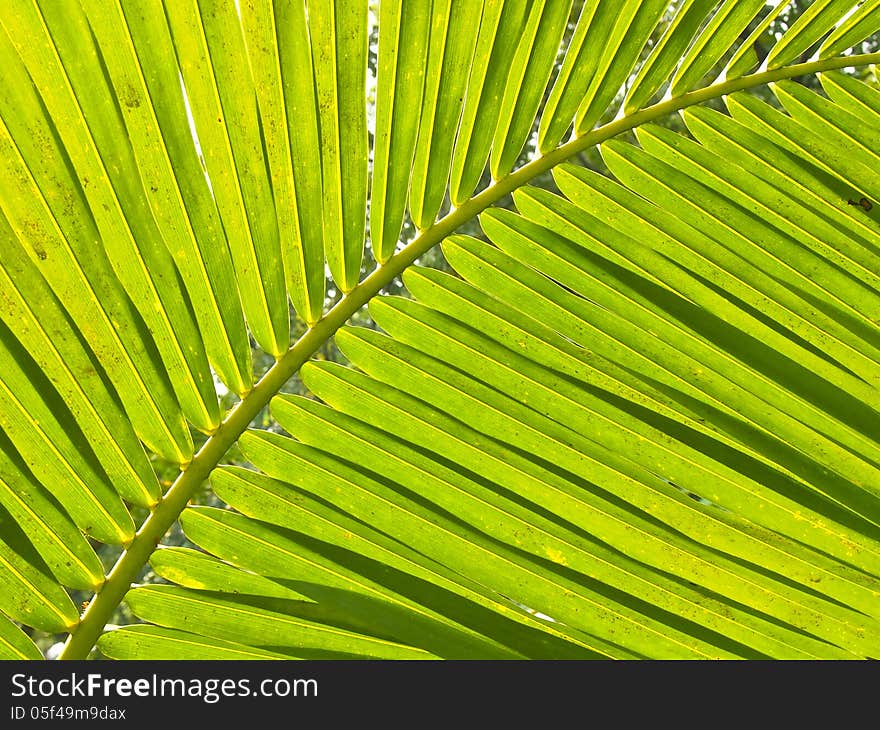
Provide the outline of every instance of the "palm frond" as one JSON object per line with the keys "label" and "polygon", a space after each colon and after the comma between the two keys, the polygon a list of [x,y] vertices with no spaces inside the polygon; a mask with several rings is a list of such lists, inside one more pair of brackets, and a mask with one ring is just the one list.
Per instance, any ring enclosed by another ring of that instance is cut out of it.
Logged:
{"label": "palm frond", "polygon": [[[140,586],[126,596],[131,611],[153,626],[121,628],[100,640],[107,656],[316,657],[875,657],[880,655],[878,608],[880,304],[877,156],[880,91],[862,73],[880,54],[847,54],[880,28],[877,0],[816,0],[803,14],[755,2],[381,1],[375,17],[369,3],[290,0],[131,2],[10,0],[0,12],[0,232],[0,574],[7,616],[19,625],[72,634],[64,656],[85,656],[151,555],[154,572],[177,586]],[[302,365],[309,398],[275,397],[271,412],[288,435],[244,430]],[[15,625],[0,616],[0,656],[34,656],[34,648]],[[180,514],[185,534],[205,552],[154,548]],[[207,478],[232,510],[183,507]],[[442,241],[453,275],[411,266],[417,258]],[[304,363],[332,337],[352,365]],[[94,546],[121,545],[122,557],[105,578]],[[238,438],[253,470],[217,466]],[[343,325],[365,304],[384,334]],[[164,492],[153,469],[160,459],[180,468],[178,479]],[[413,299],[375,297],[400,274]],[[66,589],[98,591],[81,618]],[[485,240],[451,233],[478,218]],[[555,192],[525,185],[552,169]],[[255,351],[277,361],[265,375],[254,372]],[[598,145],[594,169],[570,163]],[[217,394],[227,390],[241,401],[225,414]],[[511,192],[516,210],[489,209]],[[660,125],[681,110],[677,131]]]}

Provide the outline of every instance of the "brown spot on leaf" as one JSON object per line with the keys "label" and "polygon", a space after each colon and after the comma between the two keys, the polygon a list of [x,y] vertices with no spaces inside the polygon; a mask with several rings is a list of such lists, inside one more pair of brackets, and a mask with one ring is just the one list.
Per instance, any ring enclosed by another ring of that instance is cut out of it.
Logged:
{"label": "brown spot on leaf", "polygon": [[121,95],[121,102],[128,108],[138,108],[141,103],[140,95],[134,87],[128,84]]}
{"label": "brown spot on leaf", "polygon": [[850,199],[847,201],[849,205],[862,207],[866,212],[872,211],[873,206],[872,202],[865,197],[862,197],[857,201]]}

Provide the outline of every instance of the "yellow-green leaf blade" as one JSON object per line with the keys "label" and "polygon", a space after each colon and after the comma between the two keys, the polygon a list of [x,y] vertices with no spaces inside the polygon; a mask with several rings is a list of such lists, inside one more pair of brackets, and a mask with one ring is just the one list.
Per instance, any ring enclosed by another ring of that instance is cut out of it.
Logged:
{"label": "yellow-green leaf blade", "polygon": [[96,590],[103,581],[104,570],[100,560],[81,532],[51,493],[36,481],[15,451],[5,434],[0,433],[0,503],[12,517],[51,571],[62,585],[83,590]]}
{"label": "yellow-green leaf blade", "polygon": [[373,251],[378,263],[385,263],[396,251],[403,221],[419,129],[432,9],[430,3],[408,3],[401,0],[384,0],[380,4],[379,40],[376,101],[376,118],[370,210],[370,230]]}
{"label": "yellow-green leaf blade", "polygon": [[0,660],[42,660],[43,656],[39,649],[23,631],[15,624],[4,616],[0,616]]}
{"label": "yellow-green leaf blade", "polygon": [[419,136],[414,157],[409,206],[412,219],[419,230],[428,228],[434,221],[441,207],[446,192],[456,133],[464,104],[469,71],[472,65],[478,34],[472,30],[479,27],[482,11],[481,5],[467,0],[445,0],[440,13],[435,3],[430,36],[430,45]]}
{"label": "yellow-green leaf blade", "polygon": [[3,597],[3,612],[11,618],[24,624],[51,633],[69,632],[78,621],[78,612],[65,590],[61,587],[22,531],[18,528],[9,512],[0,506],[0,593]]}
{"label": "yellow-green leaf blade", "polygon": [[324,250],[331,275],[342,292],[349,292],[358,283],[365,239],[368,179],[368,138],[366,100],[366,85],[368,50],[368,3],[364,0],[336,3],[325,0],[309,1],[308,13],[319,117],[323,204]]}
{"label": "yellow-green leaf blade", "polygon": [[516,49],[527,11],[525,0],[506,0],[487,4],[484,8],[475,49],[474,60],[469,76],[464,106],[455,145],[450,176],[450,197],[453,205],[459,206],[469,198],[480,183],[490,152],[512,59]]}
{"label": "yellow-green leaf blade", "polygon": [[127,603],[139,617],[167,627],[222,639],[243,641],[258,647],[277,647],[287,649],[294,655],[306,651],[375,659],[427,659],[432,657],[426,652],[389,641],[371,637],[299,617],[294,612],[297,604],[285,606],[284,599],[258,599],[246,602],[232,600],[213,593],[166,586],[145,586],[134,590],[127,595]]}
{"label": "yellow-green leaf blade", "polygon": [[102,635],[97,645],[100,652],[111,659],[124,660],[134,660],[145,659],[161,661],[195,660],[200,661],[289,660],[297,657],[270,651],[212,637],[208,638],[194,633],[148,625],[134,625],[115,629]]}
{"label": "yellow-green leaf blade", "polygon": [[679,7],[673,20],[666,29],[642,67],[638,71],[636,77],[628,91],[624,103],[624,113],[631,113],[643,107],[669,78],[690,43],[696,35],[709,12],[716,6],[718,0],[688,0]]}
{"label": "yellow-green leaf blade", "polygon": [[880,2],[876,0],[867,0],[855,10],[856,11],[837,26],[820,47],[818,55],[820,59],[827,59],[839,54],[875,33],[880,29]]}
{"label": "yellow-green leaf blade", "polygon": [[270,354],[278,355],[287,350],[289,338],[288,305],[275,208],[260,136],[258,109],[242,31],[234,5],[208,0],[164,3],[208,177],[230,248],[245,316],[256,341]]}
{"label": "yellow-green leaf blade", "polygon": [[767,69],[775,69],[790,63],[832,30],[836,24],[854,5],[854,0],[815,0],[786,31],[770,51],[766,61]]}
{"label": "yellow-green leaf blade", "polygon": [[[198,321],[209,359],[222,381],[235,393],[246,392],[252,386],[251,355],[237,286],[224,231],[198,153],[190,124],[172,40],[164,12],[159,3],[127,3],[122,4],[123,16],[115,15],[100,4],[93,6],[92,25],[96,32],[103,32],[104,48],[111,50],[121,45],[128,53],[117,55],[111,68],[118,75],[117,88],[123,91],[139,90],[143,104],[124,107],[131,143],[146,182],[145,192],[162,229],[166,245],[176,263],[198,316]],[[117,38],[121,26],[129,37]]]}
{"label": "yellow-green leaf blade", "polygon": [[614,30],[609,36],[597,70],[584,97],[579,106],[574,123],[576,134],[583,134],[590,130],[597,123],[620,92],[620,88],[632,72],[642,50],[667,6],[662,0],[650,0],[631,4],[627,10],[633,13],[629,22],[616,21]]}
{"label": "yellow-green leaf blade", "polygon": [[571,8],[571,2],[560,1],[552,3],[533,3],[525,23],[515,54],[512,58],[493,140],[490,167],[493,179],[499,179],[510,172],[516,163],[527,140],[553,68]]}
{"label": "yellow-green leaf blade", "polygon": [[725,0],[707,25],[688,50],[671,82],[671,96],[677,96],[693,89],[713,67],[724,54],[736,41],[742,31],[755,16],[765,5],[764,0]]}
{"label": "yellow-green leaf blade", "polygon": [[260,112],[261,130],[265,142],[289,292],[296,310],[310,326],[321,317],[324,301],[324,261],[321,176],[315,172],[321,168],[318,120],[314,87],[314,72],[308,22],[303,1],[272,3],[267,0],[251,0],[242,6],[242,19]]}

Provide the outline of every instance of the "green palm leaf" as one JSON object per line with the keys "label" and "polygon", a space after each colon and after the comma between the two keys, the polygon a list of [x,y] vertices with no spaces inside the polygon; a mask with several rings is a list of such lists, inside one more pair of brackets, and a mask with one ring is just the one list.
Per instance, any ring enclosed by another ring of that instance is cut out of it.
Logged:
{"label": "green palm leaf", "polygon": [[[85,658],[95,645],[112,658],[847,658],[880,656],[880,226],[877,221],[880,94],[869,70],[877,61],[878,2],[816,0],[803,12],[759,2],[532,2],[525,0],[164,2],[12,0],[0,13],[0,179],[0,586],[0,658],[37,657],[29,632],[68,633],[63,658]],[[177,521],[196,549],[158,546]],[[143,624],[106,630],[122,601]],[[414,263],[440,243],[448,272]],[[312,360],[332,340],[346,364]],[[163,585],[133,585],[148,563]],[[214,507],[190,504],[208,480]],[[101,560],[115,544],[122,553],[105,577]],[[97,593],[79,616],[72,591]],[[295,375],[305,395],[278,395]],[[351,326],[366,311],[378,328]]]}
{"label": "green palm leaf", "polygon": [[0,658],[5,660],[16,659],[24,659],[37,660],[41,659],[42,655],[36,645],[32,643],[22,631],[10,621],[4,617],[0,622]]}

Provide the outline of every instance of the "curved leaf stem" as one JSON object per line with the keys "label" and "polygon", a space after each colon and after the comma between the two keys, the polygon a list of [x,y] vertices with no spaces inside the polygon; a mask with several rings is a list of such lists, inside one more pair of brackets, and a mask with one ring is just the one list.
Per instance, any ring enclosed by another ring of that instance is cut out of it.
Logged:
{"label": "curved leaf stem", "polygon": [[69,637],[59,659],[82,659],[86,658],[133,582],[169,528],[174,524],[194,493],[269,401],[318,349],[325,343],[358,311],[428,250],[500,199],[545,172],[585,150],[617,135],[690,106],[779,80],[842,68],[880,63],[880,53],[838,57],[757,73],[721,83],[666,100],[615,120],[573,139],[500,179],[429,227],[351,290],[287,351],[227,416],[156,505],[119,558]]}

